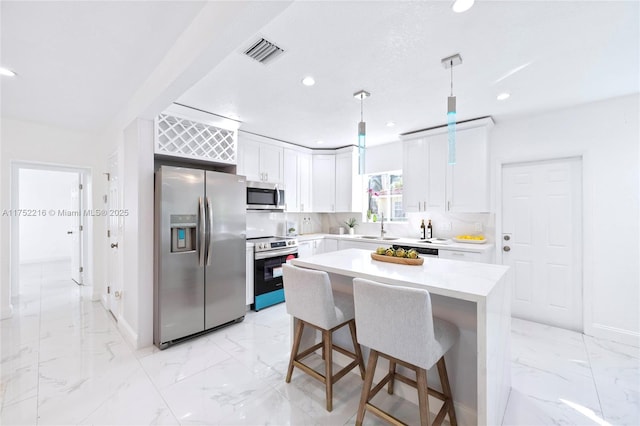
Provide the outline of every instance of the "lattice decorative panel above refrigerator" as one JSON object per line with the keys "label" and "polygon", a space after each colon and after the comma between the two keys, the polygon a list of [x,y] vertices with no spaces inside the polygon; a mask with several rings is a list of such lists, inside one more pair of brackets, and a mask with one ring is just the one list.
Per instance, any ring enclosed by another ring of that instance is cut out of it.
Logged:
{"label": "lattice decorative panel above refrigerator", "polygon": [[157,154],[231,164],[237,164],[237,131],[225,129],[187,119],[161,113],[155,120],[156,134],[155,153]]}

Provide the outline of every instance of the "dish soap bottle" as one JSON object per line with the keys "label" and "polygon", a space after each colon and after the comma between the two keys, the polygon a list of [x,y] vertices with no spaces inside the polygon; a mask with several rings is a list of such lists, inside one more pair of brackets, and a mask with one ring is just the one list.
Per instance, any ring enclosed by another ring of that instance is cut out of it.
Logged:
{"label": "dish soap bottle", "polygon": [[424,221],[424,219],[422,219],[420,227],[420,239],[422,239],[422,240],[426,239],[426,229]]}
{"label": "dish soap bottle", "polygon": [[430,238],[429,239],[433,238],[433,229],[432,225],[431,220],[428,220],[428,223],[426,231],[426,238]]}

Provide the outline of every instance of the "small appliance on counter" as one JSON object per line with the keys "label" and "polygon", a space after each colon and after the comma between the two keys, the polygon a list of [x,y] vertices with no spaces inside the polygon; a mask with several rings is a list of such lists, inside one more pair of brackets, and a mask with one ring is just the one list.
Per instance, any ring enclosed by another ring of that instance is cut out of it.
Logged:
{"label": "small appliance on counter", "polygon": [[292,237],[273,237],[249,238],[246,241],[254,244],[254,302],[251,307],[256,311],[280,303],[284,301],[283,276],[283,270],[282,266],[287,262],[298,257],[298,242],[296,238]]}

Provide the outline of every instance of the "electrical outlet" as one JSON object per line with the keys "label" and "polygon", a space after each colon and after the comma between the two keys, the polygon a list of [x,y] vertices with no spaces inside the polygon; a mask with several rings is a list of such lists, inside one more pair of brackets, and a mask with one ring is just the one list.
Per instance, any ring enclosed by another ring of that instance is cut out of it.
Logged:
{"label": "electrical outlet", "polygon": [[474,226],[474,230],[479,233],[483,231],[483,227],[481,223],[475,223]]}

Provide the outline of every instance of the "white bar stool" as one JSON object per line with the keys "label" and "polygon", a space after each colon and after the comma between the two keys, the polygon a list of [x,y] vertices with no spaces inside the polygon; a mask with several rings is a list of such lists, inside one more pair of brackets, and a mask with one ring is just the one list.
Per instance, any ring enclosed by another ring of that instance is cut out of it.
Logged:
{"label": "white bar stool", "polygon": [[[332,411],[332,402],[333,384],[358,365],[361,375],[364,380],[365,371],[360,346],[357,342],[353,300],[351,296],[332,292],[329,276],[326,272],[300,268],[287,264],[283,266],[283,280],[287,313],[297,319],[296,324],[292,349],[285,382],[290,383],[294,365],[326,385],[326,411]],[[332,332],[346,325],[349,327],[354,348],[354,353],[334,344],[332,338]],[[305,325],[322,331],[322,341],[301,352],[300,347],[301,339]],[[321,348],[325,364],[325,376],[302,363],[302,359]],[[332,362],[332,350],[335,350],[355,360],[333,375]]]}
{"label": "white bar stool", "polygon": [[[358,329],[358,342],[371,349],[361,398],[357,414],[356,425],[362,425],[366,410],[395,425],[403,425],[401,421],[372,404],[370,400],[388,383],[388,393],[393,395],[393,387],[395,379],[417,388],[420,414],[420,425],[430,425],[428,394],[441,399],[444,403],[432,424],[440,425],[448,413],[451,426],[457,425],[452,396],[443,355],[453,346],[459,335],[458,327],[448,322],[433,317],[429,291],[379,283],[373,281],[356,278],[354,282],[354,294],[356,322]],[[372,389],[373,379],[379,355],[389,360],[389,373]],[[426,371],[437,364],[443,392],[439,392],[428,387]],[[396,372],[396,363],[417,372],[415,381]]]}

